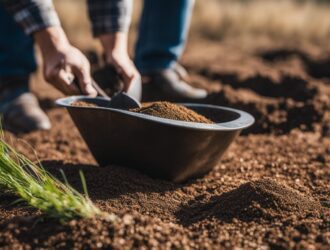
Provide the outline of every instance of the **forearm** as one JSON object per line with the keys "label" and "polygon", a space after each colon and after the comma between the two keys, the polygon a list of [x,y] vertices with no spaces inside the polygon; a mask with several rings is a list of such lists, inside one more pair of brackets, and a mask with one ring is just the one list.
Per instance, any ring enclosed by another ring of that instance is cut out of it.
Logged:
{"label": "forearm", "polygon": [[122,78],[124,85],[124,91],[128,91],[132,83],[134,86],[139,83],[140,75],[129,57],[127,49],[127,36],[130,24],[132,12],[132,0],[88,0],[90,18],[92,23],[93,33],[94,36],[99,38],[104,49],[106,63],[115,67],[116,71]]}
{"label": "forearm", "polygon": [[133,0],[88,0],[88,11],[92,26],[93,35],[97,37],[103,34],[110,34],[119,32],[122,33],[127,33],[130,25],[132,12]]}
{"label": "forearm", "polygon": [[31,34],[40,30],[53,26],[60,26],[60,22],[51,0],[20,0],[16,1],[10,0],[0,0],[0,2],[8,12],[12,15],[16,22],[22,26],[26,34]]}
{"label": "forearm", "polygon": [[60,27],[49,27],[35,32],[34,34],[34,38],[41,51],[43,58],[47,57],[48,55],[52,53],[56,53],[57,51],[66,50],[66,48],[69,48],[70,44],[62,28]]}
{"label": "forearm", "polygon": [[104,34],[99,36],[102,45],[104,49],[105,57],[106,62],[111,64],[113,60],[113,58],[117,55],[127,55],[128,57],[127,48],[127,42],[128,44],[127,37],[127,33],[119,32],[115,32],[117,33],[108,34]]}

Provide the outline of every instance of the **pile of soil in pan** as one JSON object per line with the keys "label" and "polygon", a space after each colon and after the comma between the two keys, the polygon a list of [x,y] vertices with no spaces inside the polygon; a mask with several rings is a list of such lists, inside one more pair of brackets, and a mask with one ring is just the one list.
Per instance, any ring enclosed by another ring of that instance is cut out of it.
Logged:
{"label": "pile of soil in pan", "polygon": [[[129,111],[165,118],[175,120],[202,123],[213,124],[214,122],[190,109],[187,108],[181,105],[174,104],[169,102],[151,102],[149,103],[143,103],[141,108],[132,109]],[[75,101],[71,103],[72,106],[85,107],[97,107],[97,105],[93,103],[85,101]]]}
{"label": "pile of soil in pan", "polygon": [[143,107],[135,109],[131,109],[130,111],[159,117],[164,118],[175,120],[202,123],[212,124],[213,122],[207,118],[199,114],[194,111],[183,106],[167,102],[149,102],[151,103],[147,103],[143,104]]}
{"label": "pile of soil in pan", "polygon": [[226,221],[230,221],[235,218],[237,218],[243,221],[251,221],[257,219],[271,220],[275,218],[281,218],[289,215],[302,216],[319,217],[322,207],[320,203],[307,196],[306,196],[287,186],[281,185],[274,181],[268,178],[255,181],[253,181],[243,184],[235,189],[216,197],[212,197],[208,204],[200,206],[202,211],[195,211],[189,215],[190,219],[189,223],[193,223],[195,216],[200,217],[202,213],[206,213],[208,217],[214,217]]}
{"label": "pile of soil in pan", "polygon": [[71,103],[72,106],[83,107],[97,107],[99,106],[95,104],[90,102],[84,101],[77,100],[79,101],[75,101]]}

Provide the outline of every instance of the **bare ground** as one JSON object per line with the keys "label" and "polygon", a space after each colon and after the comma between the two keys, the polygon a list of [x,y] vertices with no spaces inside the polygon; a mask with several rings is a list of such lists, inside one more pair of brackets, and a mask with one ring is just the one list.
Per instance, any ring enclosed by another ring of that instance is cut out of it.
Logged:
{"label": "bare ground", "polygon": [[[74,248],[148,248],[153,247],[161,249],[172,248],[196,249],[241,247],[246,248],[284,249],[291,248],[302,249],[309,248],[328,249],[330,245],[330,144],[329,136],[330,112],[330,56],[320,48],[293,48],[269,46],[256,49],[245,49],[230,44],[200,43],[190,45],[182,63],[191,71],[192,85],[206,87],[211,94],[203,102],[240,108],[253,114],[257,123],[236,140],[217,167],[203,177],[178,184],[151,178],[135,171],[118,166],[98,167],[65,110],[55,107],[51,102],[59,94],[42,84],[38,92],[42,103],[54,125],[50,132],[37,132],[17,136],[28,142],[36,151],[44,166],[56,175],[59,168],[63,169],[72,185],[81,191],[78,170],[83,168],[91,197],[103,210],[116,213],[119,217],[116,222],[101,220],[78,220],[63,224],[44,218],[35,209],[10,205],[17,198],[8,194],[0,196],[0,248]],[[152,86],[146,85],[144,100],[163,99]],[[19,150],[34,158],[34,153],[25,144],[15,142]]]}

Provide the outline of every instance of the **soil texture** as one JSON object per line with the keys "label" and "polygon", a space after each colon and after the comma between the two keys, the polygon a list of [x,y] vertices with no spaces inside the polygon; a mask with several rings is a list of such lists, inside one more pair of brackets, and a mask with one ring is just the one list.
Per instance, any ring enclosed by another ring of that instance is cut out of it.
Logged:
{"label": "soil texture", "polygon": [[97,105],[93,103],[85,101],[75,101],[71,103],[72,106],[83,107],[97,107]]}
{"label": "soil texture", "polygon": [[[134,170],[114,165],[102,168],[97,165],[70,118],[66,110],[54,106],[52,101],[60,96],[57,92],[39,81],[34,88],[50,118],[54,127],[50,130],[17,135],[6,132],[7,139],[31,159],[37,160],[34,151],[19,139],[27,141],[37,152],[42,165],[61,180],[60,168],[64,171],[70,184],[82,192],[79,170],[84,172],[91,199],[104,211],[116,214],[117,220],[111,221],[99,218],[91,220],[75,220],[62,224],[44,217],[38,210],[12,203],[18,198],[8,193],[0,192],[0,249],[112,249],[239,249],[330,249],[330,84],[327,49],[304,45],[293,49],[269,44],[257,47],[243,48],[232,43],[215,44],[199,42],[190,45],[182,63],[191,72],[191,85],[207,88],[209,97],[201,102],[238,108],[251,113],[256,119],[256,123],[237,138],[219,164],[205,176],[179,184],[152,178]],[[194,102],[191,100],[173,100],[164,98],[150,82],[144,85],[144,101],[168,100],[175,102]]]}
{"label": "soil texture", "polygon": [[131,111],[149,115],[164,118],[183,121],[201,123],[206,123],[210,124],[215,122],[212,122],[212,121],[200,114],[199,114],[192,110],[183,106],[168,102],[153,102],[144,104],[142,108],[134,109],[129,110]]}

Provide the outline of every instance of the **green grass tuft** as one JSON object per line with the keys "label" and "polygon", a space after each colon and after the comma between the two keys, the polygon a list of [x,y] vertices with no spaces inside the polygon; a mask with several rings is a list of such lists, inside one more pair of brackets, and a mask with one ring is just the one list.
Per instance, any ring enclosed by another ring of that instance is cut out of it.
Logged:
{"label": "green grass tuft", "polygon": [[68,183],[64,184],[50,174],[43,168],[32,162],[23,155],[17,152],[4,141],[2,133],[0,131],[0,180],[1,192],[9,191],[15,194],[22,200],[26,202],[33,207],[38,209],[51,217],[59,219],[63,221],[75,218],[91,218],[96,216],[105,215],[92,203],[87,194],[86,180],[81,172],[82,183],[86,193],[84,196],[71,187]]}

